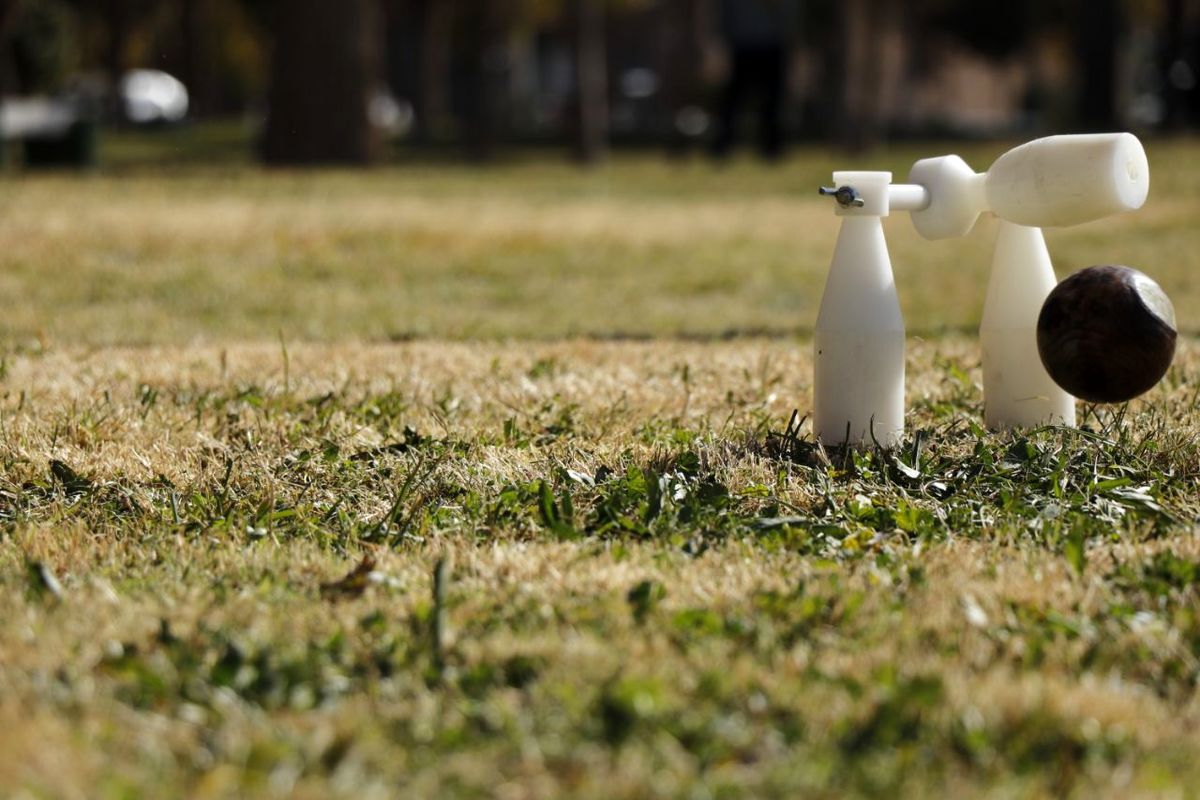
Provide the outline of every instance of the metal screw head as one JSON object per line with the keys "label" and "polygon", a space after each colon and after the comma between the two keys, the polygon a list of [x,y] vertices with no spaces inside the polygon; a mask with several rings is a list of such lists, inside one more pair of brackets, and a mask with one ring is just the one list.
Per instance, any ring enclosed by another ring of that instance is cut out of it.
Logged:
{"label": "metal screw head", "polygon": [[823,196],[832,196],[838,204],[844,208],[851,207],[861,208],[865,206],[865,201],[861,198],[853,187],[849,186],[843,186],[839,187],[819,187],[819,194]]}

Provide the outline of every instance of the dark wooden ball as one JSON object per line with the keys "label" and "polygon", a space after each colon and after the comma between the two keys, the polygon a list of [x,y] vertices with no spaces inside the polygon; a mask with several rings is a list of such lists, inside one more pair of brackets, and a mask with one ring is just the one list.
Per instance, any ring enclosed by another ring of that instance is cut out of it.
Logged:
{"label": "dark wooden ball", "polygon": [[1037,343],[1042,362],[1052,379],[1069,394],[1090,402],[1113,403],[1125,402],[1149,390],[1163,377],[1173,360],[1177,337],[1175,317],[1171,302],[1156,282],[1141,272],[1127,267],[1106,265],[1086,268],[1066,278],[1048,296],[1038,318]]}

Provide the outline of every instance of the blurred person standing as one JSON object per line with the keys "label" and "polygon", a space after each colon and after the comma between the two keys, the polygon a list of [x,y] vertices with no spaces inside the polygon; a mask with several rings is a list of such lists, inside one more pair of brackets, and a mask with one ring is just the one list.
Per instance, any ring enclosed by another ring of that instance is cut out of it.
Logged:
{"label": "blurred person standing", "polygon": [[787,85],[788,55],[795,35],[799,13],[799,0],[717,0],[718,32],[729,53],[730,70],[720,103],[718,125],[712,153],[719,158],[727,157],[736,145],[738,120],[743,106],[758,95],[758,149],[763,158],[776,159],[782,155],[784,147],[783,108]]}

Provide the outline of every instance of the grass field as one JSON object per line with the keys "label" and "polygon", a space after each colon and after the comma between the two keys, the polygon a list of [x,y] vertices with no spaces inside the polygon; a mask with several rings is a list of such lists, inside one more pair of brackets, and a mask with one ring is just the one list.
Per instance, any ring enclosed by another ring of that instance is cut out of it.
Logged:
{"label": "grass field", "polygon": [[[259,173],[244,165],[163,168],[132,160],[82,180],[71,176],[13,179],[0,194],[0,293],[18,299],[0,319],[0,330],[9,341],[75,344],[189,344],[204,341],[448,338],[556,339],[566,336],[712,336],[730,333],[803,334],[811,329],[837,231],[830,201],[815,194],[834,166],[878,167],[904,176],[914,159],[951,146],[925,145],[852,160],[843,154],[807,152],[780,168],[746,164],[719,170],[704,162],[671,163],[647,156],[624,159],[608,169],[589,173],[547,159],[488,168],[422,166],[369,172]],[[1152,195],[1143,212],[1048,234],[1052,255],[1063,274],[1094,263],[1125,263],[1140,267],[1163,283],[1184,322],[1200,319],[1200,255],[1194,230],[1200,203],[1195,149],[1187,143],[1164,143],[1152,149]],[[930,243],[921,241],[904,215],[886,221],[908,328],[916,335],[971,330],[978,324],[996,224],[985,219],[971,238]],[[1006,147],[998,144],[955,148],[981,169]]]}
{"label": "grass field", "polygon": [[[740,163],[723,170],[630,157],[590,174],[542,161],[479,169],[421,166],[375,172],[262,173],[244,165],[167,168],[123,160],[120,141],[111,167],[91,176],[11,177],[0,194],[0,285],[7,298],[0,380],[0,795],[43,797],[522,797],[1191,796],[1200,782],[1200,441],[1200,342],[1186,336],[1169,378],[1143,399],[1121,408],[1081,408],[1081,428],[994,435],[982,431],[976,325],[994,227],[987,221],[970,240],[923,245],[902,216],[887,223],[909,328],[910,435],[896,452],[828,453],[813,445],[801,418],[811,407],[809,333],[836,228],[814,189],[837,158],[806,151],[776,170]],[[1200,148],[1183,141],[1152,147],[1153,198],[1144,213],[1049,235],[1060,272],[1109,260],[1144,268],[1173,295],[1183,330],[1196,333]],[[882,153],[866,163],[903,173],[919,150]],[[981,166],[1004,147],[978,145],[963,154]]]}

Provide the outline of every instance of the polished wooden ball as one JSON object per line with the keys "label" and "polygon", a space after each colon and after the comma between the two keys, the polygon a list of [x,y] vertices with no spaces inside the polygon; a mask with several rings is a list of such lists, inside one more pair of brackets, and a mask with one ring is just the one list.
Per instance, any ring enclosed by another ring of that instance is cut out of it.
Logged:
{"label": "polished wooden ball", "polygon": [[1141,272],[1124,266],[1105,265],[1086,268],[1066,278],[1048,296],[1038,317],[1037,344],[1042,363],[1053,380],[1069,394],[1090,402],[1113,403],[1125,402],[1149,390],[1163,377],[1173,360],[1177,337],[1175,317],[1171,302],[1157,283]]}

